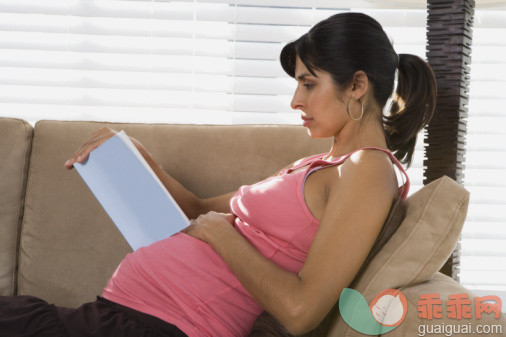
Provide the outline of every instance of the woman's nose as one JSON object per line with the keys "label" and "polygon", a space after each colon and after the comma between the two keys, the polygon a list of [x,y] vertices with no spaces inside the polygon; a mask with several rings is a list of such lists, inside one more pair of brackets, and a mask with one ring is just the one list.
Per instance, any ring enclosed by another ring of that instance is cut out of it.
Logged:
{"label": "woman's nose", "polygon": [[291,104],[291,108],[295,110],[297,109],[301,109],[303,106],[303,102],[298,90],[296,90],[292,99]]}

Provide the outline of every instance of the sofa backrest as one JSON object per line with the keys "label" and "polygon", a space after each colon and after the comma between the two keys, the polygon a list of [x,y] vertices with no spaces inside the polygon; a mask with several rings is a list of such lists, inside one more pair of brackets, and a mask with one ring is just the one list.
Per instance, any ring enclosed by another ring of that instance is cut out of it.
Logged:
{"label": "sofa backrest", "polygon": [[209,197],[236,190],[240,185],[253,183],[266,177],[299,158],[313,154],[326,152],[330,149],[331,139],[312,140],[304,127],[285,125],[246,125],[242,126],[117,124],[111,123],[40,121],[35,125],[24,215],[21,232],[18,281],[18,294],[28,294],[38,296],[58,305],[73,307],[94,299],[102,290],[118,264],[131,249],[76,171],[66,171],[64,163],[84,141],[88,139],[93,131],[105,126],[124,131],[139,140],[168,173],[199,197]]}
{"label": "sofa backrest", "polygon": [[15,292],[15,282],[18,242],[19,228],[22,216],[24,201],[25,190],[33,132],[32,126],[28,123],[20,119],[4,118],[0,118],[0,231],[0,245],[1,249],[0,260],[0,295],[13,295]]}

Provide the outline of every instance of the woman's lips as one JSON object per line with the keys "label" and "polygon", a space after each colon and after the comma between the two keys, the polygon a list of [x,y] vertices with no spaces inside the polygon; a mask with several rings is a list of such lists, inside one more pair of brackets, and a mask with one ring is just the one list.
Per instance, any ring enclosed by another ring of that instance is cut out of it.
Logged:
{"label": "woman's lips", "polygon": [[303,126],[306,126],[310,124],[310,123],[313,119],[312,118],[302,117],[301,117],[303,121]]}

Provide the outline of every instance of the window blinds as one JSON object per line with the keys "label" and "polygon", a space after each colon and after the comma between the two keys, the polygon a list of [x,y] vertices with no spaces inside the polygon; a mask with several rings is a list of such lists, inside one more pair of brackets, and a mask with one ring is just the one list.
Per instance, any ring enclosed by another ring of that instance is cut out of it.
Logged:
{"label": "window blinds", "polygon": [[[361,1],[246,1],[201,0],[192,1],[47,0],[0,0],[0,103],[2,114],[15,115],[33,122],[40,119],[103,120],[184,123],[300,123],[299,115],[288,106],[296,84],[282,70],[279,64],[279,54],[285,43],[302,35],[315,23],[337,12],[350,10],[350,4],[372,7],[369,2]],[[371,14],[387,27],[399,50],[424,55],[425,10],[369,9]]]}
{"label": "window blinds", "polygon": [[[235,124],[255,123],[268,124],[301,124],[300,113],[289,108],[296,82],[284,73],[279,62],[279,55],[283,45],[308,31],[312,25],[336,13],[346,11],[362,11],[372,16],[380,22],[393,42],[396,53],[413,53],[425,59],[425,30],[427,14],[424,3],[416,5],[405,2],[400,6],[383,1],[285,0],[200,0],[196,1],[104,0],[0,0],[0,115],[22,118],[33,124],[40,119],[170,123]],[[413,165],[408,172],[412,181],[411,194],[422,186],[423,147],[419,139]]]}
{"label": "window blinds", "polygon": [[475,9],[473,37],[469,110],[464,179],[464,185],[470,192],[470,201],[468,213],[462,234],[461,247],[460,283],[480,295],[499,295],[502,299],[504,312],[506,312],[506,239],[506,179],[506,112],[504,108],[506,101],[506,41],[504,37],[506,33],[506,5],[501,8],[494,8]]}

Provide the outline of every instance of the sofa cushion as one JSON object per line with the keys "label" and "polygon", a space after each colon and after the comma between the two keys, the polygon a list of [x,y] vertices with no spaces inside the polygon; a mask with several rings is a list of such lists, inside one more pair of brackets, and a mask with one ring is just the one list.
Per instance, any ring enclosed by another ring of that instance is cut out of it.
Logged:
{"label": "sofa cushion", "polygon": [[21,240],[19,279],[19,294],[35,295],[58,305],[72,307],[94,299],[101,292],[116,267],[131,249],[76,171],[67,171],[63,164],[95,130],[105,126],[124,131],[139,140],[162,167],[185,187],[200,197],[208,197],[236,190],[240,185],[253,183],[266,177],[302,156],[329,151],[331,139],[313,140],[307,136],[306,130],[299,126],[275,125],[248,125],[242,126],[210,125],[114,124],[110,123],[41,121],[36,124],[35,129]]}
{"label": "sofa cushion", "polygon": [[[371,262],[353,287],[364,296],[368,303],[383,289],[405,287],[431,279],[440,269],[451,254],[456,244],[466,217],[469,198],[469,192],[463,187],[447,176],[443,176],[420,189],[407,199],[406,217],[396,232]],[[328,335],[332,337],[343,336],[363,336],[349,327],[339,315],[332,323]],[[418,315],[411,311],[410,315]]]}
{"label": "sofa cushion", "polygon": [[19,228],[21,221],[24,202],[25,188],[33,133],[33,129],[31,125],[25,121],[19,119],[5,118],[0,118],[0,295],[13,295],[15,290],[15,273],[17,258],[18,238]]}

